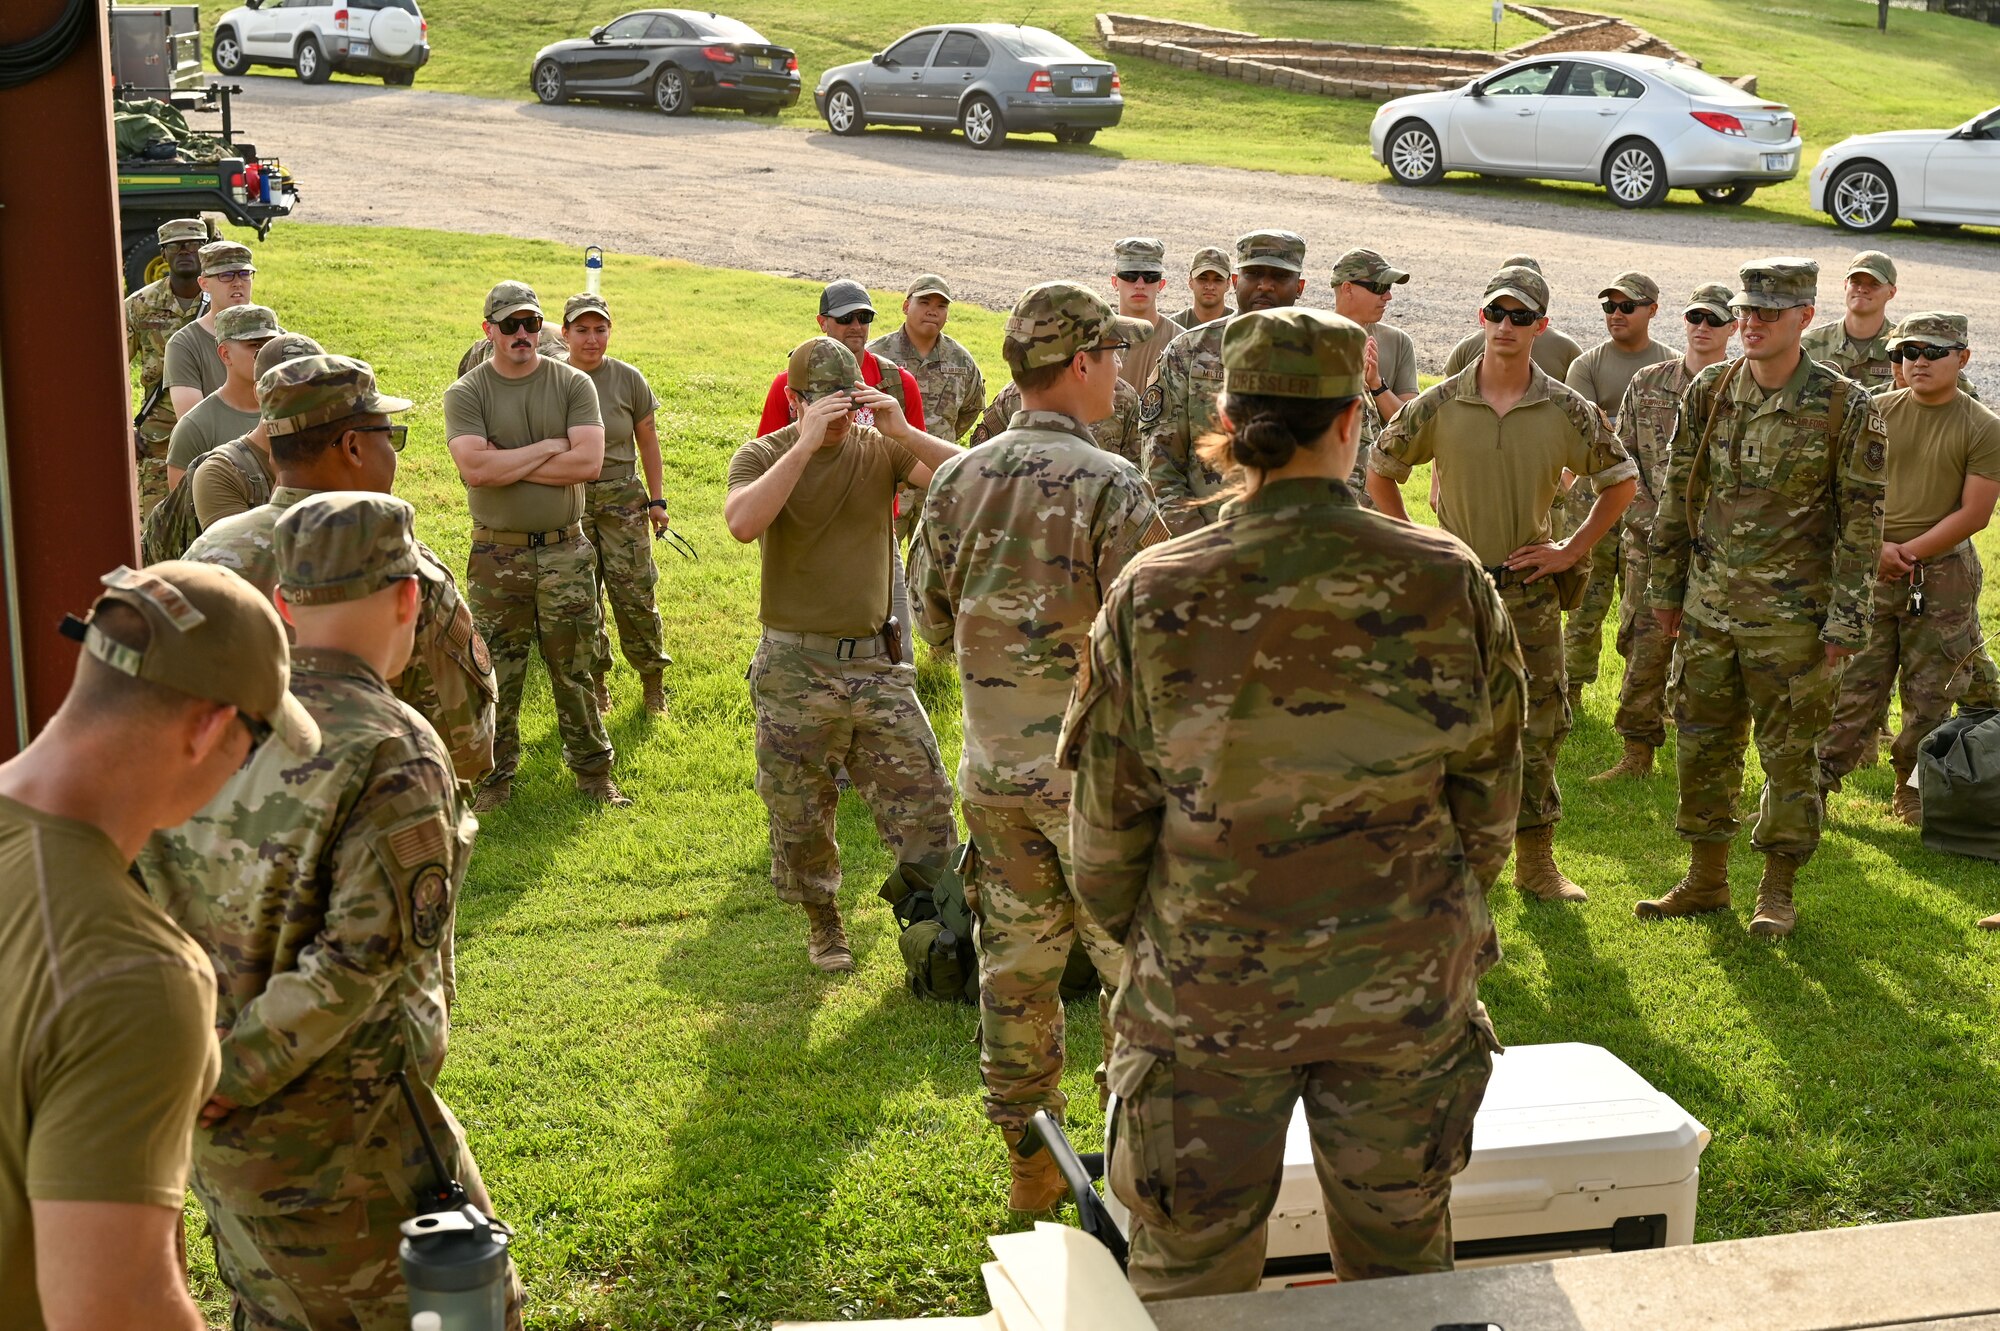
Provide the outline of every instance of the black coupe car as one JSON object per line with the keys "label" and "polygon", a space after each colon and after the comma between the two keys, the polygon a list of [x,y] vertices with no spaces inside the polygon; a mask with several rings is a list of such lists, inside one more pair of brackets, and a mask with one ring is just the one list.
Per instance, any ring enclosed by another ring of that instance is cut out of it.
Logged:
{"label": "black coupe car", "polygon": [[532,65],[531,86],[542,103],[557,104],[574,99],[649,101],[666,115],[683,115],[696,106],[721,106],[770,115],[797,102],[801,88],[796,57],[791,49],[770,44],[758,32],[735,19],[711,12],[671,9],[632,11],[582,38],[555,43],[540,50]]}

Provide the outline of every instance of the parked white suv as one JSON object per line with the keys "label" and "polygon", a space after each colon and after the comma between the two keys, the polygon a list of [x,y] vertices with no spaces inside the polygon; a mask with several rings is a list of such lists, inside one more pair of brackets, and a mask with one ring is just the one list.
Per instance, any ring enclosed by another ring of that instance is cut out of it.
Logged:
{"label": "parked white suv", "polygon": [[215,68],[225,76],[241,75],[257,65],[294,67],[303,82],[324,83],[334,71],[360,75],[379,75],[387,86],[411,86],[417,70],[429,61],[428,28],[415,0],[253,0],[222,15],[215,29],[210,50]]}

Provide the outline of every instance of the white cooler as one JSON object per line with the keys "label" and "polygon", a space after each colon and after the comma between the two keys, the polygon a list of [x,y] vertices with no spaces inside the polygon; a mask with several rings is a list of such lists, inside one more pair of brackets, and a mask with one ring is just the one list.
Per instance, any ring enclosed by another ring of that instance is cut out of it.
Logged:
{"label": "white cooler", "polygon": [[[1450,1208],[1458,1267],[1477,1266],[1693,1243],[1700,1156],[1711,1133],[1670,1097],[1656,1089],[1605,1049],[1584,1043],[1514,1046],[1494,1059],[1494,1070],[1475,1124],[1470,1164],[1455,1180]],[[1322,1199],[1301,1104],[1296,1110],[1287,1136],[1280,1193],[1269,1222],[1264,1289],[1323,1282],[1332,1276]],[[1129,1229],[1125,1208],[1107,1188],[1104,1200],[1121,1227]]]}

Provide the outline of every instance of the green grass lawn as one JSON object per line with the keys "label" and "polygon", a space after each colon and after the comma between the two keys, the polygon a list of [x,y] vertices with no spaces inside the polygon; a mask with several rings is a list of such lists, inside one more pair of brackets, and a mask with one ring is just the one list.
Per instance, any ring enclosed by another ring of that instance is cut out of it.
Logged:
{"label": "green grass lawn", "polygon": [[[1772,4],[1721,0],[1622,0],[1595,6],[1647,26],[1723,75],[1758,74],[1762,94],[1791,104],[1804,124],[1807,170],[1821,149],[1854,132],[1952,125],[1994,104],[2000,28],[1938,14],[1896,10],[1885,35],[1874,31],[1874,7],[1851,0],[1784,0]],[[1298,96],[1130,58],[1121,65],[1128,106],[1123,123],[1092,146],[1061,149],[1104,156],[1246,167],[1374,182],[1386,180],[1385,171],[1368,158],[1367,135],[1374,108],[1369,103]],[[741,0],[728,11],[798,52],[807,95],[783,119],[794,124],[817,124],[809,93],[820,70],[879,51],[909,28],[935,22],[1021,18],[1095,49],[1098,0],[1041,0],[1023,10],[999,10],[962,0],[882,0],[828,5],[821,0]],[[434,60],[419,76],[420,87],[526,100],[533,53],[548,42],[578,36],[633,6],[613,0],[574,0],[533,11],[470,0],[426,0]],[[1383,43],[1490,47],[1493,39],[1487,5],[1460,0],[1148,0],[1133,10],[1277,36],[1319,37]],[[1497,181],[1476,184],[1469,176],[1450,185],[1595,207],[1612,207],[1596,187]],[[1804,174],[1790,183],[1763,191],[1729,216],[1808,218]],[[1499,27],[1502,47],[1535,37],[1543,29],[1511,14]],[[202,0],[209,26],[234,0]],[[1675,193],[1666,207],[1703,209],[1691,193]]]}
{"label": "green grass lawn", "polygon": [[[873,895],[890,864],[861,805],[846,798],[840,819],[857,974],[828,979],[807,966],[801,913],[774,900],[743,675],[755,637],[756,553],[730,540],[720,519],[724,472],[787,349],[811,330],[817,288],[801,282],[612,255],[603,288],[617,319],[611,352],[641,366],[662,398],[661,431],[675,524],[701,551],[699,564],[666,557],[661,590],[674,695],[671,719],[648,720],[631,670],[619,666],[610,727],[632,810],[603,810],[570,792],[543,676],[531,673],[522,724],[526,755],[512,805],[485,819],[458,919],[458,1005],[442,1093],[464,1121],[501,1214],[515,1226],[534,1328],[759,1328],[776,1318],[980,1310],[984,1237],[1005,1227],[1003,1158],[980,1113],[974,1013],[906,995],[890,912]],[[1886,815],[1887,772],[1862,773],[1833,802],[1831,834],[1801,882],[1802,931],[1780,946],[1753,943],[1744,932],[1757,864],[1739,849],[1736,915],[1642,928],[1628,910],[1679,875],[1671,777],[1604,790],[1583,780],[1615,758],[1613,656],[1563,754],[1562,863],[1594,896],[1583,909],[1526,908],[1509,888],[1493,897],[1506,956],[1483,990],[1505,1041],[1604,1044],[1714,1130],[1705,1160],[1698,1236],[1707,1240],[2000,1208],[2000,1004],[1990,939],[1971,922],[2000,905],[2000,867],[1926,852]],[[259,251],[258,295],[291,327],[374,363],[385,391],[415,400],[397,491],[417,504],[422,537],[462,569],[470,522],[442,437],[441,397],[493,280],[526,278],[553,304],[581,285],[580,255],[548,244],[433,232],[281,227]],[[1101,1130],[1088,1073],[1101,1049],[1093,1005],[1071,1011],[1073,1135],[1088,1142]],[[960,746],[957,689],[948,665],[926,661],[919,684],[951,762]],[[959,305],[951,327],[1000,383],[998,314]],[[219,1308],[204,1243],[193,1242],[199,1288]]]}

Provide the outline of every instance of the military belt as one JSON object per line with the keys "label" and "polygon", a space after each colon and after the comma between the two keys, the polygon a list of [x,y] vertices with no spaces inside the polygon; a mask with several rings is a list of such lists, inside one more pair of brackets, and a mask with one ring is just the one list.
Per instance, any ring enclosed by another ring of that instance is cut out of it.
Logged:
{"label": "military belt", "polygon": [[582,525],[580,521],[558,530],[530,532],[503,531],[475,526],[472,532],[472,539],[478,542],[528,548],[536,548],[563,543],[582,535]]}
{"label": "military belt", "polygon": [[1493,581],[1497,588],[1503,588],[1512,585],[1525,585],[1532,570],[1521,570],[1501,565],[1484,567],[1484,570]]}
{"label": "military belt", "polygon": [[765,641],[788,646],[798,647],[808,651],[833,656],[841,660],[867,659],[888,654],[889,648],[886,635],[880,632],[866,637],[841,637],[829,635],[800,633],[764,628],[762,637]]}

